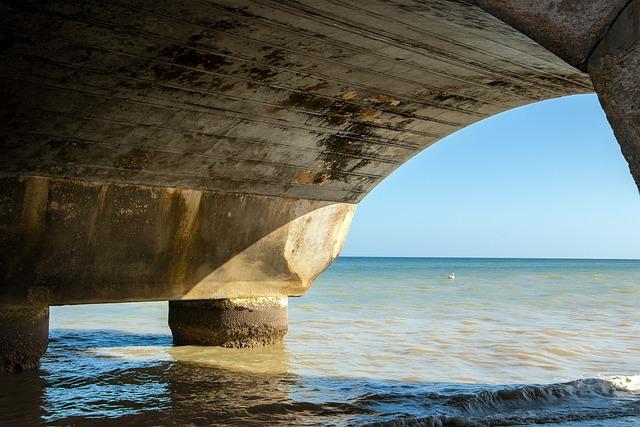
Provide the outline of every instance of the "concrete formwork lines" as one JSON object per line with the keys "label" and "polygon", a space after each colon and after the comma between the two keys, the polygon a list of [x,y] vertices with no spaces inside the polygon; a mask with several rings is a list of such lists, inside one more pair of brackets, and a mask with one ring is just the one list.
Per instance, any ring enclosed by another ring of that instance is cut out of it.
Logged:
{"label": "concrete formwork lines", "polygon": [[561,93],[555,88],[549,88],[540,82],[528,79],[525,75],[514,73],[510,76],[505,70],[490,64],[452,54],[443,49],[435,47],[427,43],[418,41],[414,39],[409,39],[397,34],[382,30],[377,27],[371,27],[364,24],[344,20],[339,16],[329,12],[325,12],[312,6],[303,6],[299,2],[291,9],[300,10],[306,14],[314,15],[324,25],[330,26],[334,25],[346,31],[356,33],[391,44],[402,46],[404,49],[445,62],[455,66],[459,66],[481,72],[487,75],[507,80],[513,83],[523,83],[530,87],[535,87],[546,93],[546,97],[558,97]]}
{"label": "concrete formwork lines", "polygon": [[[592,90],[591,86],[582,82],[547,71],[539,66],[537,67],[525,63],[517,62],[507,56],[498,53],[494,51],[479,48],[470,44],[462,42],[451,37],[447,37],[418,25],[409,22],[405,19],[401,20],[397,19],[390,15],[385,15],[371,10],[371,6],[380,2],[355,3],[351,1],[342,2],[348,4],[352,7],[366,12],[381,19],[394,22],[428,36],[460,47],[474,51],[482,55],[491,56],[519,68],[527,69],[558,81],[558,84],[553,81],[544,81],[548,86],[564,91],[567,83],[572,84],[587,90]],[[495,42],[499,46],[510,49],[507,45]],[[415,13],[410,16],[404,18],[412,18],[415,20]],[[528,79],[529,81],[539,83],[534,79]],[[448,25],[441,21],[436,21],[444,25]],[[459,33],[461,28],[454,29]],[[531,55],[533,58],[540,59],[538,57]],[[563,68],[568,69],[565,63]],[[335,0],[330,2],[335,4]],[[521,51],[517,51],[521,53],[526,53]],[[548,64],[550,62],[544,61]],[[572,74],[575,74],[575,70]]]}
{"label": "concrete formwork lines", "polygon": [[[315,136],[334,136],[373,145],[397,148],[407,150],[415,150],[423,147],[413,144],[403,144],[396,141],[375,136],[366,138],[357,133],[318,127],[304,126],[295,122],[259,120],[246,118],[245,116],[230,116],[211,112],[209,116],[229,119],[233,119],[236,123],[249,123],[257,125],[265,125],[271,128],[277,128],[302,131]],[[156,123],[133,122],[129,120],[101,118],[90,114],[72,114],[56,109],[49,109],[25,103],[5,104],[5,108],[12,107],[17,107],[50,113],[54,113],[72,119],[79,119],[83,121],[99,121],[125,125],[131,127],[144,127],[161,129],[196,135],[219,136],[223,137],[228,135],[173,127]],[[93,97],[103,100],[118,99],[114,97],[89,94],[82,92],[82,96]],[[45,84],[36,83],[32,84],[42,88],[47,88]],[[49,89],[66,89],[48,85]],[[436,142],[432,136],[428,142]]]}
{"label": "concrete formwork lines", "polygon": [[[280,67],[265,63],[260,63],[249,58],[236,55],[230,55],[213,50],[200,47],[195,47],[184,43],[179,40],[164,36],[159,34],[141,30],[128,30],[128,32],[164,40],[172,43],[179,47],[204,54],[212,54],[229,59],[279,71],[281,73],[292,73],[314,77],[339,84],[344,85],[348,85],[356,89],[365,90],[373,92],[393,98],[401,99],[408,102],[426,106],[436,109],[446,110],[458,113],[480,117],[484,116],[472,110],[457,108],[433,102],[429,102],[405,95],[401,95],[381,90],[379,87],[374,87],[338,79],[322,73],[305,71],[297,72],[285,67]],[[78,44],[77,41],[61,39],[75,44],[75,47],[80,49],[92,47],[92,48],[116,54],[127,55],[141,59],[150,59],[119,50],[111,49],[103,47],[89,46],[82,44]],[[111,23],[102,21],[90,21],[67,17],[62,14],[62,18],[88,25],[116,30],[120,27]],[[241,80],[256,83],[250,79],[244,79],[236,75],[232,75],[222,74],[222,76],[233,79]],[[194,68],[194,71],[205,72],[204,70]],[[166,63],[170,65],[175,65],[168,62]]]}
{"label": "concrete formwork lines", "polygon": [[[259,119],[274,121],[273,109],[284,110],[304,114],[313,118],[324,118],[327,114],[317,111],[292,107],[278,103],[231,95],[222,92],[197,90],[176,85],[157,85],[191,93],[196,92],[211,96],[218,96],[232,100],[253,103],[269,107],[273,113],[269,116],[263,115],[251,115]],[[365,125],[369,127],[410,134],[431,138],[441,138],[442,135],[375,122],[349,119],[345,119],[345,123]],[[15,79],[8,76],[5,79],[27,84],[39,84],[43,87],[47,87],[85,93],[95,96],[121,100],[134,103],[141,103],[141,101],[116,95],[83,91],[63,86],[54,86],[23,79]],[[165,106],[176,111],[191,111],[182,104],[161,104],[162,100],[158,98],[156,103],[146,102],[149,106],[158,107]],[[241,110],[236,110],[214,107],[208,104],[200,105],[208,110],[214,109],[221,113],[234,113],[245,119],[246,113]],[[411,117],[419,120],[448,125],[452,127],[460,127],[464,124],[440,121],[433,119],[422,119],[418,117]],[[115,76],[127,81],[154,82],[151,80],[136,78],[120,74],[110,73],[111,76]],[[68,68],[101,74],[101,71],[80,66]],[[348,102],[342,98],[322,97],[332,102],[344,103]],[[295,122],[284,119],[276,118],[278,123],[299,125],[299,122]],[[327,127],[307,125],[309,129],[326,131]],[[382,113],[387,111],[371,106],[367,106],[369,110]],[[396,143],[389,139],[380,138],[380,140],[392,145]],[[300,95],[309,95],[309,92],[291,91]],[[349,103],[355,106],[364,107],[364,104]],[[65,84],[71,83],[59,79],[58,82]],[[196,70],[188,67],[177,66],[175,67]],[[198,106],[196,102],[189,105]],[[66,64],[55,64],[62,66]],[[413,148],[418,147],[413,144]],[[154,99],[152,96],[147,98]],[[97,86],[95,88],[103,89]]]}
{"label": "concrete formwork lines", "polygon": [[628,4],[628,0],[598,0],[582,1],[560,0],[539,0],[535,2],[528,0],[474,0],[475,4],[533,39],[568,63],[583,71],[587,71],[586,61],[593,48],[622,9]]}
{"label": "concrete formwork lines", "polygon": [[[268,85],[260,82],[255,82],[256,85],[264,86],[278,90],[286,90],[294,95],[297,95],[320,98],[329,101],[382,112],[397,116],[404,119],[412,119],[446,125],[456,128],[463,126],[463,123],[455,123],[431,117],[416,115],[406,114],[401,111],[395,111],[387,109],[378,105],[373,105],[361,104],[341,98],[336,98],[313,93],[305,92],[298,90],[292,90],[272,85]],[[197,94],[204,94],[212,96],[220,96],[231,99],[254,102],[252,99],[236,97],[221,92],[209,91],[204,91],[200,89],[193,89],[167,83],[159,83],[153,80],[134,77],[111,72],[109,76],[117,77],[122,80],[149,83],[155,86],[164,87]],[[434,134],[404,128],[400,129],[392,126],[384,126],[377,123],[365,122],[357,122],[352,120],[353,123],[365,123],[370,126],[411,133],[424,136],[439,136]],[[285,105],[259,101],[255,100],[256,103],[284,110],[299,111],[312,116],[320,115],[317,111],[294,108],[290,108]],[[95,69],[89,67],[49,61],[51,63],[63,67],[71,69],[85,71],[97,74],[106,74],[106,71]],[[191,70],[204,74],[208,74],[223,77],[229,77],[224,75],[191,68]],[[222,111],[227,111],[241,114],[241,112],[219,108],[213,108]],[[44,60],[47,59],[37,56],[30,56],[31,58]],[[189,69],[189,67],[176,66],[179,68]],[[122,53],[118,52],[119,55],[131,56]],[[29,55],[20,54],[23,58]],[[232,76],[231,79],[240,79]],[[207,108],[212,109],[207,104]],[[92,48],[94,50],[101,50]]]}
{"label": "concrete formwork lines", "polygon": [[[325,6],[345,15],[339,22],[315,16],[317,7],[308,4],[216,0],[215,5],[198,0],[185,0],[182,4],[161,0],[151,6],[143,0],[118,1],[102,5],[74,0],[55,0],[44,7],[28,2],[14,7],[15,16],[6,23],[22,35],[36,29],[28,43],[17,39],[7,44],[11,65],[0,66],[0,73],[10,85],[3,88],[5,128],[52,136],[49,164],[40,166],[26,158],[44,150],[42,136],[31,146],[21,148],[14,140],[6,141],[8,159],[20,160],[15,166],[6,161],[4,170],[53,174],[64,169],[65,158],[76,178],[84,165],[87,175],[103,180],[111,171],[119,182],[127,179],[170,186],[174,178],[179,185],[223,191],[246,190],[243,179],[255,183],[255,194],[294,194],[321,200],[356,200],[399,165],[436,140],[482,118],[550,94],[537,87],[509,83],[443,60],[443,56],[406,47],[412,37],[439,41],[417,28],[399,29],[398,23],[353,7],[335,5],[329,1]],[[406,59],[446,75],[464,75],[469,85],[402,65]],[[514,33],[502,24],[485,28],[508,40]],[[365,21],[354,30],[342,27],[355,16]],[[391,17],[400,22],[407,13],[402,9]],[[506,73],[521,71],[499,61]],[[382,27],[383,37],[370,33],[373,27]],[[159,178],[162,170],[181,173]],[[469,43],[462,34],[457,42]],[[469,13],[482,14],[475,6]],[[577,89],[567,86],[566,94]],[[139,170],[148,169],[148,178]],[[395,60],[395,54],[408,56]],[[223,177],[236,178],[225,183]],[[528,40],[517,42],[527,47]],[[425,85],[413,83],[425,79]]]}
{"label": "concrete formwork lines", "polygon": [[[426,21],[434,22],[455,32],[463,32],[474,37],[476,41],[480,38],[492,45],[529,59],[541,61],[530,67],[542,71],[548,70],[550,66],[555,70],[562,70],[575,76],[575,68],[563,61],[558,61],[558,57],[548,50],[540,49],[538,44],[525,35],[518,33],[514,33],[512,28],[495,17],[471,12],[478,6],[468,0],[457,0],[456,2],[431,0],[427,3],[415,0],[401,1],[388,1],[383,4],[403,9],[412,15],[416,14]],[[431,4],[437,4],[436,8],[445,6],[449,8],[445,16],[442,10],[437,14],[427,14],[426,11],[431,12]],[[577,80],[573,78],[567,78],[566,81],[582,86],[591,87],[583,80]],[[510,61],[515,61],[512,57],[504,54],[503,58]],[[492,32],[487,31],[488,27],[492,27]],[[460,7],[455,7],[457,2]],[[508,34],[508,39],[503,37]]]}
{"label": "concrete formwork lines", "polygon": [[[11,133],[12,138],[21,134],[42,137],[41,143],[46,145],[52,142],[52,139],[56,139],[55,143],[66,142],[73,144],[82,144],[101,145],[113,149],[122,148],[136,150],[150,151],[169,154],[193,156],[211,160],[222,160],[232,162],[236,161],[241,162],[249,162],[258,165],[262,165],[275,166],[303,171],[322,173],[322,169],[313,166],[308,164],[291,164],[284,162],[277,162],[241,156],[227,157],[220,155],[165,149],[146,145],[124,144],[73,137],[61,137],[65,140],[60,142],[59,137],[54,135],[24,130],[19,130],[4,128],[0,127],[0,132],[7,134]],[[344,175],[372,179],[381,179],[384,175],[377,175],[359,172],[344,171]],[[353,157],[358,160],[366,159],[375,162],[385,163],[398,166],[399,162],[380,159],[369,157]],[[25,157],[19,157],[23,160],[27,160],[33,156],[34,152],[27,152]],[[9,144],[5,141],[0,145],[5,147]],[[31,145],[38,142],[30,141]]]}
{"label": "concrete formwork lines", "polygon": [[[314,54],[311,52],[272,43],[268,41],[259,39],[246,35],[234,33],[232,29],[226,30],[216,29],[212,29],[202,25],[173,16],[161,14],[156,11],[152,14],[179,22],[187,23],[201,28],[214,33],[218,33],[254,43],[267,45],[293,54],[311,58],[332,64],[347,67],[361,72],[378,75],[384,78],[390,78],[413,85],[419,85],[428,89],[441,91],[445,93],[457,96],[478,102],[496,106],[503,108],[508,108],[509,106],[494,100],[484,99],[477,96],[471,96],[456,92],[445,87],[433,86],[423,81],[418,81],[405,78],[396,74],[391,74],[379,73],[374,70],[353,64]],[[397,65],[397,61],[379,54],[361,49],[350,47],[345,43],[338,43],[330,40],[322,39],[315,39],[324,43],[330,43],[351,49],[355,52],[365,52],[373,56],[377,56]],[[309,35],[296,33],[288,27],[281,27],[283,31],[294,32],[297,36],[306,37]],[[297,69],[295,71],[313,76],[313,73],[303,69]],[[151,13],[151,11],[136,8],[131,10],[141,11]],[[278,25],[271,23],[268,24],[260,21],[261,25]],[[258,63],[262,66],[265,65],[270,66],[270,64]],[[199,2],[197,0],[193,0],[194,4]],[[424,69],[424,71],[432,71],[430,70]]]}
{"label": "concrete formwork lines", "polygon": [[[393,74],[394,79],[414,84],[419,84],[427,88],[440,91],[454,96],[487,104],[505,107],[505,105],[498,102],[464,94],[459,93],[445,87],[434,86],[413,80],[403,79]],[[303,52],[284,46],[271,43],[261,40],[233,33],[233,30],[223,30],[209,29],[210,32],[218,32],[225,35],[231,35],[255,42],[269,44],[285,51],[293,52],[304,55],[324,60],[330,61],[332,60],[323,57],[311,55],[307,52]],[[526,98],[524,95],[506,91],[500,89],[489,85],[478,84],[474,82],[457,78],[461,83],[483,87],[489,91],[496,91],[516,97],[520,96]],[[398,66],[399,62],[391,58],[372,52],[360,49],[359,52],[363,52],[383,59]],[[344,62],[332,61],[333,63],[352,67],[375,74],[375,70],[368,70],[362,67],[358,67]],[[335,43],[330,40],[319,38],[314,39],[327,43],[332,43],[335,45],[346,46],[345,44]],[[296,33],[296,37],[310,37],[309,35],[302,33]],[[270,25],[275,27],[274,23],[259,21],[265,26]],[[279,30],[286,31],[295,31],[285,27],[278,27]],[[535,86],[537,87],[546,83],[537,81]],[[441,75],[455,79],[453,76],[441,73]],[[407,61],[402,61],[402,65],[407,65],[411,63]],[[173,17],[165,16],[178,21],[186,22]],[[423,67],[425,71],[436,72]],[[240,14],[239,19],[247,19]],[[163,16],[156,12],[154,15]],[[210,5],[212,8],[216,5]],[[535,98],[530,99],[535,101]]]}
{"label": "concrete formwork lines", "polygon": [[[285,150],[290,151],[300,151],[314,154],[323,153],[330,153],[360,160],[367,160],[384,164],[397,165],[402,163],[396,160],[378,157],[357,156],[347,153],[316,149],[262,140],[223,135],[213,135],[221,139],[239,143],[272,147],[281,147]],[[59,134],[44,133],[40,132],[5,127],[0,129],[6,133],[13,132],[17,134],[21,133],[33,135],[38,135],[50,138],[64,138],[72,141],[107,144],[111,144],[107,141],[102,141]],[[195,155],[210,158],[215,158],[214,155],[204,153],[164,149],[159,147],[155,148],[149,145],[139,145],[140,148],[150,149],[170,153],[191,155]],[[365,174],[356,172],[348,172],[347,175],[375,177],[376,175]],[[128,144],[117,144],[124,147],[136,148],[139,146]],[[287,163],[277,163],[281,165]],[[263,162],[269,164],[269,162],[265,161]]]}
{"label": "concrete formwork lines", "polygon": [[[114,160],[98,163],[82,162],[82,154],[87,148],[86,143],[71,142],[49,139],[35,149],[40,151],[49,150],[48,158],[36,161],[28,157],[15,156],[10,162],[0,162],[0,171],[7,176],[13,174],[22,175],[24,168],[28,167],[39,174],[49,175],[57,173],[65,176],[77,178],[83,176],[76,173],[83,173],[86,179],[98,179],[110,171],[114,172],[114,180],[120,182],[129,179],[141,183],[137,178],[147,176],[165,177],[161,180],[155,179],[156,184],[166,186],[173,180],[189,180],[185,187],[191,182],[198,188],[210,188],[219,191],[233,191],[233,185],[240,183],[262,184],[252,190],[242,186],[243,190],[254,194],[277,195],[279,191],[288,191],[294,187],[300,190],[306,189],[310,198],[321,200],[333,200],[332,194],[335,190],[335,197],[350,197],[355,193],[362,193],[381,180],[383,176],[378,177],[344,171],[347,183],[338,180],[326,183],[315,191],[318,184],[313,181],[313,177],[324,174],[324,169],[313,168],[291,167],[280,164],[267,165],[245,160],[226,159],[222,162],[201,162],[191,159],[187,163],[195,165],[191,172],[174,172],[168,167],[180,162],[185,163],[184,157],[182,153],[174,158],[165,154],[160,160],[146,149],[99,144],[110,150]],[[89,147],[97,154],[102,153],[94,145]],[[386,166],[387,171],[394,169],[397,165]],[[144,163],[138,159],[146,157],[149,161]],[[301,179],[309,175],[309,183]],[[277,168],[277,175],[272,172],[271,168]],[[52,148],[54,141],[57,148]],[[276,181],[272,176],[279,176]],[[63,153],[57,156],[58,150]]]}
{"label": "concrete formwork lines", "polygon": [[[43,140],[37,145],[38,141],[32,142],[29,149],[24,149],[25,155],[16,155],[12,161],[4,164],[0,170],[10,171],[16,169],[15,162],[20,162],[23,166],[34,162],[28,155],[49,149],[49,158],[39,161],[44,167],[50,164],[65,164],[82,166],[79,159],[73,160],[73,155],[81,155],[81,151],[89,146],[99,145],[112,150],[112,153],[119,153],[118,164],[124,163],[128,156],[145,156],[146,152],[178,154],[181,159],[184,153],[173,153],[161,150],[155,150],[144,147],[135,147],[75,139],[61,139],[48,136],[30,134],[30,136],[43,136]],[[245,164],[252,165],[265,165],[282,169],[281,178],[299,172],[312,173],[322,173],[323,169],[315,167],[298,165],[292,166],[282,163],[268,163],[252,160],[229,158],[223,158],[223,163],[217,162],[206,164],[200,168],[210,170],[214,165],[218,170],[226,165],[229,170],[231,166],[241,167]],[[348,171],[343,171],[345,177],[353,177],[372,184],[382,179],[384,175],[377,175]],[[219,173],[208,172],[200,177],[220,179],[228,178],[232,180],[237,179],[240,174],[236,170],[235,174],[226,176]],[[159,166],[147,165],[141,165],[137,167],[133,165],[128,167],[122,165],[122,168],[137,171],[143,169],[151,172]],[[342,189],[334,185],[326,185],[323,190]],[[396,168],[398,164],[391,164],[386,167],[387,171]],[[65,160],[56,160],[58,151],[63,152],[59,155]],[[171,163],[171,158],[163,159],[163,163]],[[154,171],[160,174],[165,170]],[[199,158],[204,156],[192,155]],[[211,157],[205,157],[211,161]],[[186,176],[195,177],[191,174]],[[363,160],[358,158],[357,162]],[[6,143],[2,145],[7,147]]]}
{"label": "concrete formwork lines", "polygon": [[[232,28],[221,30],[214,27],[209,27],[190,21],[186,21],[173,15],[162,14],[155,11],[151,12],[144,9],[134,9],[129,6],[126,6],[129,10],[140,11],[151,13],[155,16],[161,16],[178,22],[187,23],[205,29],[209,32],[222,34],[226,36],[233,36],[256,43],[261,43],[275,47],[287,51],[331,62],[337,64],[353,67],[361,70],[365,70],[370,73],[375,73],[375,70],[369,70],[346,63],[337,61],[333,61],[329,58],[312,54],[312,53],[294,49],[279,44],[275,44],[268,41],[254,38],[246,35],[234,33]],[[356,53],[363,52],[398,65],[398,62],[392,58],[372,52],[350,46],[346,44],[322,38],[312,37],[313,39],[323,43],[346,47],[347,46]],[[306,34],[297,32],[288,27],[279,25],[269,21],[265,21],[259,20],[260,24],[266,26],[276,28],[281,32],[293,32],[297,38],[311,38]],[[473,100],[494,105],[500,105],[500,103],[493,101],[456,93],[455,95],[463,97]],[[453,92],[445,87],[441,87],[431,86],[422,82],[410,81],[416,83],[449,93],[454,94]],[[218,5],[192,0],[193,3],[204,5],[213,8],[219,7]],[[227,8],[219,8],[220,11],[226,13],[235,13]],[[243,14],[237,14],[238,19],[247,19]],[[487,85],[485,88],[489,90],[500,90]],[[254,23],[258,17],[252,20]],[[400,76],[394,75],[396,79]],[[425,67],[424,71],[429,71]],[[158,3],[153,6],[157,7]],[[473,82],[465,82],[471,84]],[[403,80],[409,82],[409,80]]]}
{"label": "concrete formwork lines", "polygon": [[[79,71],[106,78],[115,77],[122,81],[145,83],[154,86],[190,93],[204,93],[212,97],[222,97],[231,100],[246,101],[270,107],[271,116],[276,113],[273,109],[304,113],[308,116],[326,118],[326,113],[309,109],[290,107],[285,103],[272,101],[268,102],[250,98],[231,95],[227,93],[216,91],[200,92],[200,89],[194,89],[167,83],[160,83],[150,79],[144,79],[84,66],[59,62],[43,57],[18,53],[17,55],[30,61],[42,61],[42,66],[47,65],[69,70],[70,73]],[[390,110],[384,107],[353,102],[347,99],[327,96],[321,94],[283,88],[255,81],[256,86],[263,86],[273,89],[288,91],[290,97],[302,97],[318,99],[332,103],[338,103],[388,114],[386,122],[391,123],[395,120],[412,120],[449,126],[453,130],[465,125],[461,123],[456,123],[416,114],[408,114],[402,111]],[[165,99],[145,93],[144,99],[152,99],[156,103],[146,102],[151,106],[164,106],[182,111],[197,111],[184,106],[186,104],[190,106],[200,106],[207,110],[215,110],[221,113],[233,113],[245,116],[242,111],[212,106],[211,104],[199,104],[192,102],[174,103],[168,104]],[[426,137],[440,138],[445,135],[408,128],[368,121],[364,122],[347,118],[344,123],[359,124],[365,124],[369,127],[403,132]],[[91,85],[83,83],[83,85],[99,90],[99,93],[82,90],[83,92],[139,103],[144,101],[110,93],[117,91],[122,94],[124,88],[114,88],[114,85],[108,86],[101,86]],[[80,91],[68,86],[75,86],[78,76],[70,75],[68,79],[43,77],[64,85],[55,87]],[[38,83],[30,80],[25,80],[26,75],[20,79],[14,79],[8,76],[4,78],[27,83]],[[221,77],[226,76],[197,69],[197,72]]]}
{"label": "concrete formwork lines", "polygon": [[[288,26],[264,20],[259,16],[253,15],[249,18],[242,13],[235,12],[240,20],[246,20],[250,19],[253,21],[259,20],[262,25],[271,27],[278,31],[294,33],[299,38],[306,38],[324,42],[332,45],[350,49],[354,54],[363,53],[396,65],[400,64],[397,58],[392,57],[373,51],[357,47],[347,43],[329,39],[325,36],[316,35],[292,29]],[[538,98],[529,97],[521,91],[516,92],[469,79],[452,74],[450,69],[446,72],[441,72],[427,66],[402,58],[401,65],[408,66],[426,72],[433,76],[445,77],[454,81],[459,85],[470,86],[481,88],[488,92],[494,92],[511,97],[524,99],[537,100]],[[461,95],[443,87],[437,86],[438,90],[445,91],[453,95]],[[472,97],[462,94],[470,99],[477,99],[483,102],[489,102],[489,100],[478,97]],[[297,18],[306,18],[306,14],[296,13]],[[439,58],[422,53],[425,58],[436,59]],[[451,63],[450,66],[464,68],[462,65]],[[277,45],[279,49],[287,49],[287,46]],[[206,4],[214,7],[218,6],[206,1]],[[272,4],[272,7],[277,8],[280,4]],[[349,28],[339,27],[345,31],[349,31]],[[295,9],[292,9],[291,13],[295,14]],[[571,73],[577,73],[573,69]],[[190,0],[201,2],[201,0]]]}
{"label": "concrete formwork lines", "polygon": [[[331,45],[349,49],[356,55],[362,53],[396,66],[407,66],[425,72],[432,77],[443,77],[452,81],[456,85],[463,87],[468,86],[480,88],[485,91],[485,95],[488,93],[494,93],[507,96],[512,98],[536,100],[537,99],[526,95],[523,91],[516,92],[487,84],[464,77],[452,73],[451,66],[463,69],[466,67],[450,63],[446,72],[437,70],[428,66],[423,65],[406,58],[396,58],[367,49],[357,47],[347,43],[329,39],[324,36],[308,34],[299,30],[293,29],[285,25],[277,24],[260,20],[262,25],[271,27],[279,31],[287,31],[292,33],[299,38],[305,38],[324,42]],[[469,99],[477,99],[483,102],[495,102],[495,100],[488,100],[484,98],[455,92],[445,86],[430,86],[441,91],[447,91],[450,95],[463,96]],[[439,59],[423,53],[419,53],[419,55],[430,61],[430,65],[434,65],[433,59]],[[415,57],[415,51],[404,49],[409,53]],[[303,14],[297,14],[297,18],[303,18],[307,16]],[[286,46],[276,45],[278,48],[287,49]],[[341,27],[336,27],[348,31],[348,29]],[[425,81],[429,81],[433,79],[425,79]],[[242,16],[240,13],[239,17],[241,20]]]}
{"label": "concrete formwork lines", "polygon": [[[335,194],[341,201],[353,202],[361,195],[367,193],[368,189],[326,187],[319,189],[314,184],[288,183],[283,183],[279,181],[253,179],[236,177],[210,178],[204,179],[203,185],[198,185],[198,180],[206,177],[179,172],[155,171],[143,169],[135,169],[122,166],[109,166],[102,164],[70,164],[68,162],[50,161],[43,164],[34,162],[30,163],[36,176],[49,177],[59,177],[71,179],[86,179],[89,170],[103,171],[103,175],[92,175],[90,179],[122,184],[126,182],[141,185],[148,185],[146,179],[137,180],[137,176],[165,177],[165,181],[157,179],[158,186],[164,188],[168,187],[167,177],[176,183],[176,188],[191,188],[229,193],[240,192],[251,195],[276,197],[280,195],[296,198],[308,193],[308,189],[313,189],[314,193],[307,197],[308,200],[333,201]],[[5,170],[0,172],[0,176],[7,177],[21,176],[17,171]],[[113,172],[125,172],[123,179],[111,178]],[[181,185],[182,180],[186,178],[188,181],[188,185]],[[251,185],[236,187],[238,183]],[[68,172],[60,174],[61,169]],[[327,194],[332,196],[323,196],[323,191]],[[211,181],[215,181],[217,185],[211,184]],[[135,172],[134,176],[129,172]],[[304,191],[294,191],[299,189]]]}

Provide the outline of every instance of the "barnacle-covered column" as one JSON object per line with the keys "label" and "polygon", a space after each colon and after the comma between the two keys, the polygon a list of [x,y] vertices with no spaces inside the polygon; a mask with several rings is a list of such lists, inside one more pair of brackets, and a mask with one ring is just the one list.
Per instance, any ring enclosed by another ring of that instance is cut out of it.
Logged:
{"label": "barnacle-covered column", "polygon": [[40,365],[40,359],[46,350],[48,345],[49,306],[34,306],[28,305],[20,306],[0,305],[0,372],[19,372],[27,370],[37,369]]}
{"label": "barnacle-covered column", "polygon": [[238,298],[186,301],[171,301],[169,305],[169,325],[172,331],[174,344],[179,345],[203,345],[239,348],[254,347],[273,344],[282,341],[287,332],[288,326],[287,312],[288,297],[253,297],[251,298]]}

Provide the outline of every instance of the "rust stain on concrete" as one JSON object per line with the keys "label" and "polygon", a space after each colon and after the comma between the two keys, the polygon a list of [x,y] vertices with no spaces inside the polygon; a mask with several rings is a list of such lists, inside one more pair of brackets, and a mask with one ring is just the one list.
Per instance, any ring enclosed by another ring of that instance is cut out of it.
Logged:
{"label": "rust stain on concrete", "polygon": [[95,206],[88,222],[87,243],[88,247],[91,252],[95,252],[98,241],[98,232],[102,218],[102,214],[105,207],[105,202],[107,198],[107,194],[109,189],[109,185],[105,184],[100,185]]}
{"label": "rust stain on concrete", "polygon": [[299,184],[308,185],[313,184],[324,185],[331,181],[325,179],[324,175],[315,171],[297,171],[290,182],[294,184]]}
{"label": "rust stain on concrete", "polygon": [[193,233],[197,228],[199,217],[201,198],[202,200],[202,191],[194,190],[177,190],[172,206],[171,215],[176,215],[176,227],[170,242],[170,247],[169,252],[171,259],[170,263],[171,267],[168,272],[168,279],[169,283],[176,284],[184,283],[189,273],[188,260],[191,254],[192,246],[194,239]]}
{"label": "rust stain on concrete", "polygon": [[48,203],[49,193],[49,179],[38,177],[31,177],[25,180],[25,188],[22,206],[21,223],[26,234],[30,239],[39,239],[38,235],[43,228]]}
{"label": "rust stain on concrete", "polygon": [[359,95],[357,91],[350,90],[342,94],[341,93],[341,98],[345,100],[353,100],[357,99]]}

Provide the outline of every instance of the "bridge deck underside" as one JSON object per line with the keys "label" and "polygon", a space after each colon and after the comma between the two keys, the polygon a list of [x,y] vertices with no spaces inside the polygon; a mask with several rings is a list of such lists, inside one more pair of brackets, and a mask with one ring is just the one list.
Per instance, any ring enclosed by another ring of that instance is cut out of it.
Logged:
{"label": "bridge deck underside", "polygon": [[392,0],[300,1],[200,0],[119,0],[107,1],[60,0],[47,2],[25,1],[0,3],[0,24],[5,34],[0,51],[0,150],[0,174],[6,176],[32,175],[355,203],[403,162],[448,134],[477,121],[511,108],[544,99],[593,91],[589,78],[497,19],[466,2],[438,0],[426,2]]}

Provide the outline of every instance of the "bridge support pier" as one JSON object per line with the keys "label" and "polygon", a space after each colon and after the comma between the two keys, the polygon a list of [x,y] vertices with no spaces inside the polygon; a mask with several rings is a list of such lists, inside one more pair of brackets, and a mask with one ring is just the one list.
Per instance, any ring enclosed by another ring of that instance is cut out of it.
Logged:
{"label": "bridge support pier", "polygon": [[0,372],[18,372],[39,368],[41,357],[47,349],[48,343],[49,306],[11,306],[1,305],[0,310]]}
{"label": "bridge support pier", "polygon": [[640,0],[634,0],[628,4],[611,26],[604,37],[590,57],[588,69],[598,96],[613,129],[624,156],[629,164],[630,170],[640,190],[640,29]]}
{"label": "bridge support pier", "polygon": [[178,301],[169,301],[169,325],[172,331],[174,345],[201,345],[240,348],[254,347],[273,344],[282,341],[287,332],[288,326],[287,308],[288,302],[288,297],[254,297],[250,298],[237,298],[206,300]]}

